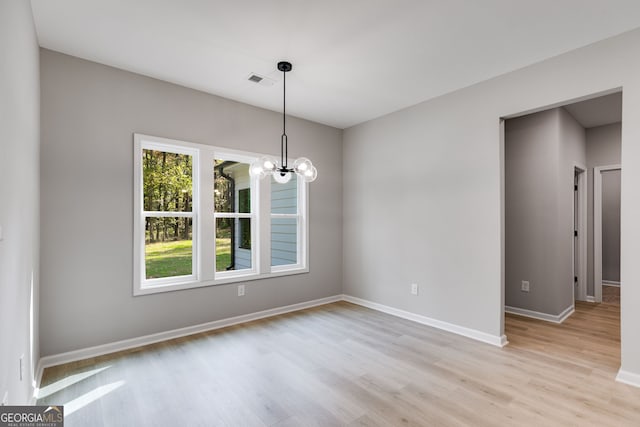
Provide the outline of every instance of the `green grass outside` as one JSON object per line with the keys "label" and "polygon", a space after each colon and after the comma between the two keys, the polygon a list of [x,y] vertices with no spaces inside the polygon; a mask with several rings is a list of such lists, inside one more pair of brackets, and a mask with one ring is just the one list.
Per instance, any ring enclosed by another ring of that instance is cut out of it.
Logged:
{"label": "green grass outside", "polygon": [[[180,240],[178,241],[162,242],[146,244],[145,249],[146,279],[158,278],[186,275],[190,275],[192,271],[192,240]],[[218,238],[216,241],[216,267],[217,271],[224,271],[226,267],[230,264],[230,238]]]}
{"label": "green grass outside", "polygon": [[216,271],[225,271],[231,262],[231,255],[230,246],[231,238],[216,238]]}

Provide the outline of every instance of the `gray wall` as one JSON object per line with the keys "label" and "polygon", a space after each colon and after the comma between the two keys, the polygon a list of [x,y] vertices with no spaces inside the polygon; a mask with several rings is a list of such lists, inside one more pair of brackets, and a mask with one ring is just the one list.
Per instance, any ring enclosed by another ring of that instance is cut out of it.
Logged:
{"label": "gray wall", "polygon": [[621,173],[618,169],[602,172],[602,277],[603,281],[607,281],[620,282],[620,195]]}
{"label": "gray wall", "polygon": [[[559,108],[539,113],[505,121],[505,305],[547,313],[556,314],[566,308],[566,300],[557,301],[549,297],[559,291],[558,262],[559,248],[556,243],[560,225],[556,219],[559,208],[556,190],[559,177],[560,152],[559,141]],[[525,293],[520,290],[522,280],[530,281],[530,293]]]}
{"label": "gray wall", "polygon": [[[503,205],[500,118],[538,111],[623,87],[623,117],[622,144],[621,279],[624,284],[640,284],[640,265],[635,258],[640,251],[640,199],[636,194],[640,176],[640,104],[640,29],[547,60],[347,129],[344,133],[344,293],[392,307],[498,336],[504,332],[502,255]],[[640,375],[640,286],[626,286],[621,304],[622,370]],[[420,284],[420,295],[410,295],[410,282]]]}
{"label": "gray wall", "polygon": [[[341,293],[342,185],[341,130],[294,118],[287,122],[291,157],[305,156],[311,158],[320,172],[318,179],[310,185],[310,273],[273,279],[247,282],[246,297],[236,297],[236,285],[224,285],[136,297],[132,297],[133,132],[258,152],[278,153],[281,118],[279,114],[153,79],[46,50],[41,50],[42,98],[42,272],[41,345],[42,355],[49,355],[324,297]],[[273,87],[274,96],[279,96],[278,87]]]}
{"label": "gray wall", "polygon": [[[40,137],[38,48],[30,4],[26,1],[0,0],[0,224],[4,238],[0,242],[0,368],[0,400],[8,390],[10,404],[27,404],[33,393],[33,370],[39,356],[37,319],[38,307],[39,207],[39,142]],[[19,359],[23,354],[25,358],[24,379],[19,381]],[[32,299],[34,306],[30,311]]]}
{"label": "gray wall", "polygon": [[586,130],[562,107],[560,113],[560,139],[561,157],[560,174],[556,190],[559,198],[558,202],[560,208],[558,218],[560,222],[560,229],[556,241],[560,248],[558,261],[560,266],[559,279],[568,286],[560,286],[563,294],[563,300],[569,302],[565,307],[573,306],[575,301],[574,262],[574,235],[575,221],[574,212],[575,194],[574,190],[575,174],[575,167],[579,166],[582,170],[586,168]]}
{"label": "gray wall", "polygon": [[[573,194],[574,164],[585,165],[585,131],[565,109],[558,108],[505,121],[505,305],[553,315],[557,315],[573,305]],[[521,292],[521,280],[530,281],[530,292]]]}
{"label": "gray wall", "polygon": [[621,163],[621,138],[622,134],[621,123],[611,124],[587,129],[586,134],[588,181],[588,227],[591,232],[589,233],[588,250],[588,285],[587,294],[593,296],[594,294],[594,287],[593,254],[594,256],[592,230],[593,232],[593,168],[600,166],[615,165]]}

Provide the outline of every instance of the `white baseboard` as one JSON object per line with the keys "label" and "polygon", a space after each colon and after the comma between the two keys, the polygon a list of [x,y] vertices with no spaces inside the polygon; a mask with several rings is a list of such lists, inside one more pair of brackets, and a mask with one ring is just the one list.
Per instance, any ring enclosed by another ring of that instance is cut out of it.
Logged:
{"label": "white baseboard", "polygon": [[36,377],[34,378],[36,385],[31,400],[30,405],[36,405],[39,393],[39,391],[44,371],[45,367],[43,364],[43,358],[40,358],[37,363],[34,375]]}
{"label": "white baseboard", "polygon": [[618,287],[620,287],[620,282],[618,281],[614,281],[602,280],[602,285]]}
{"label": "white baseboard", "polygon": [[[94,357],[164,341],[213,330],[251,321],[265,318],[335,302],[343,300],[341,294],[336,296],[328,297],[291,305],[266,310],[191,326],[129,339],[114,342],[49,356],[42,357],[39,362],[37,371],[40,376],[45,368]],[[38,377],[38,387],[40,382]]]}
{"label": "white baseboard", "polygon": [[464,336],[469,338],[496,346],[503,347],[508,343],[505,335],[500,336],[488,334],[484,332],[473,329],[460,326],[421,315],[398,309],[388,306],[348,295],[343,295],[343,300],[355,304],[409,320],[449,332]]}
{"label": "white baseboard", "polygon": [[570,315],[574,313],[575,307],[571,305],[558,315],[553,315],[549,314],[515,307],[505,306],[505,312],[508,313],[532,318],[546,321],[559,324],[564,322]]}
{"label": "white baseboard", "polygon": [[587,295],[586,298],[586,302],[595,303],[596,301],[594,296],[591,296]]}
{"label": "white baseboard", "polygon": [[640,387],[640,374],[634,373],[620,369],[616,377],[616,381],[629,385],[636,387]]}

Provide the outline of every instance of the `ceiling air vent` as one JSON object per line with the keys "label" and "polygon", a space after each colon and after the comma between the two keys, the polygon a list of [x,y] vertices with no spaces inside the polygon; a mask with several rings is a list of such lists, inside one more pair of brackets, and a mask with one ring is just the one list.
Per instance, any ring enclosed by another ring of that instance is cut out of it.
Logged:
{"label": "ceiling air vent", "polygon": [[276,81],[268,77],[263,76],[255,73],[251,73],[248,77],[247,80],[251,82],[257,83],[264,86],[270,86],[274,85]]}

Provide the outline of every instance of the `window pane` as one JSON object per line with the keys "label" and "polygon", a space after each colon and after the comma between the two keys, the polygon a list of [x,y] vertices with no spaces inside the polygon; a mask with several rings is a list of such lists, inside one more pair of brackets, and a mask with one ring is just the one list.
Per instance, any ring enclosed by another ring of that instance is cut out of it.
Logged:
{"label": "window pane", "polygon": [[176,217],[147,217],[145,227],[145,266],[147,279],[159,278],[188,275],[192,274],[193,253],[192,240],[192,218]]}
{"label": "window pane", "polygon": [[297,264],[297,218],[271,218],[271,266]]}
{"label": "window pane", "polygon": [[238,191],[238,207],[240,213],[251,213],[250,188],[245,188]]}
{"label": "window pane", "polygon": [[242,249],[251,249],[251,220],[248,218],[240,218],[238,221],[239,226],[239,230],[238,234],[239,238],[238,246]]}
{"label": "window pane", "polygon": [[297,175],[293,174],[292,178],[288,183],[282,184],[278,183],[271,177],[271,212],[281,214],[297,214]]}
{"label": "window pane", "polygon": [[251,227],[251,218],[216,218],[216,271],[225,271],[249,269],[252,268]]}
{"label": "window pane", "polygon": [[[250,213],[250,197],[248,193],[250,185],[249,164],[216,159],[214,163],[214,204],[216,212],[236,212]],[[246,189],[244,201],[240,199],[240,193]]]}
{"label": "window pane", "polygon": [[142,154],[144,205],[144,211],[155,211],[188,212],[192,211],[193,190],[192,175],[192,166],[193,160],[191,155],[144,149]]}

